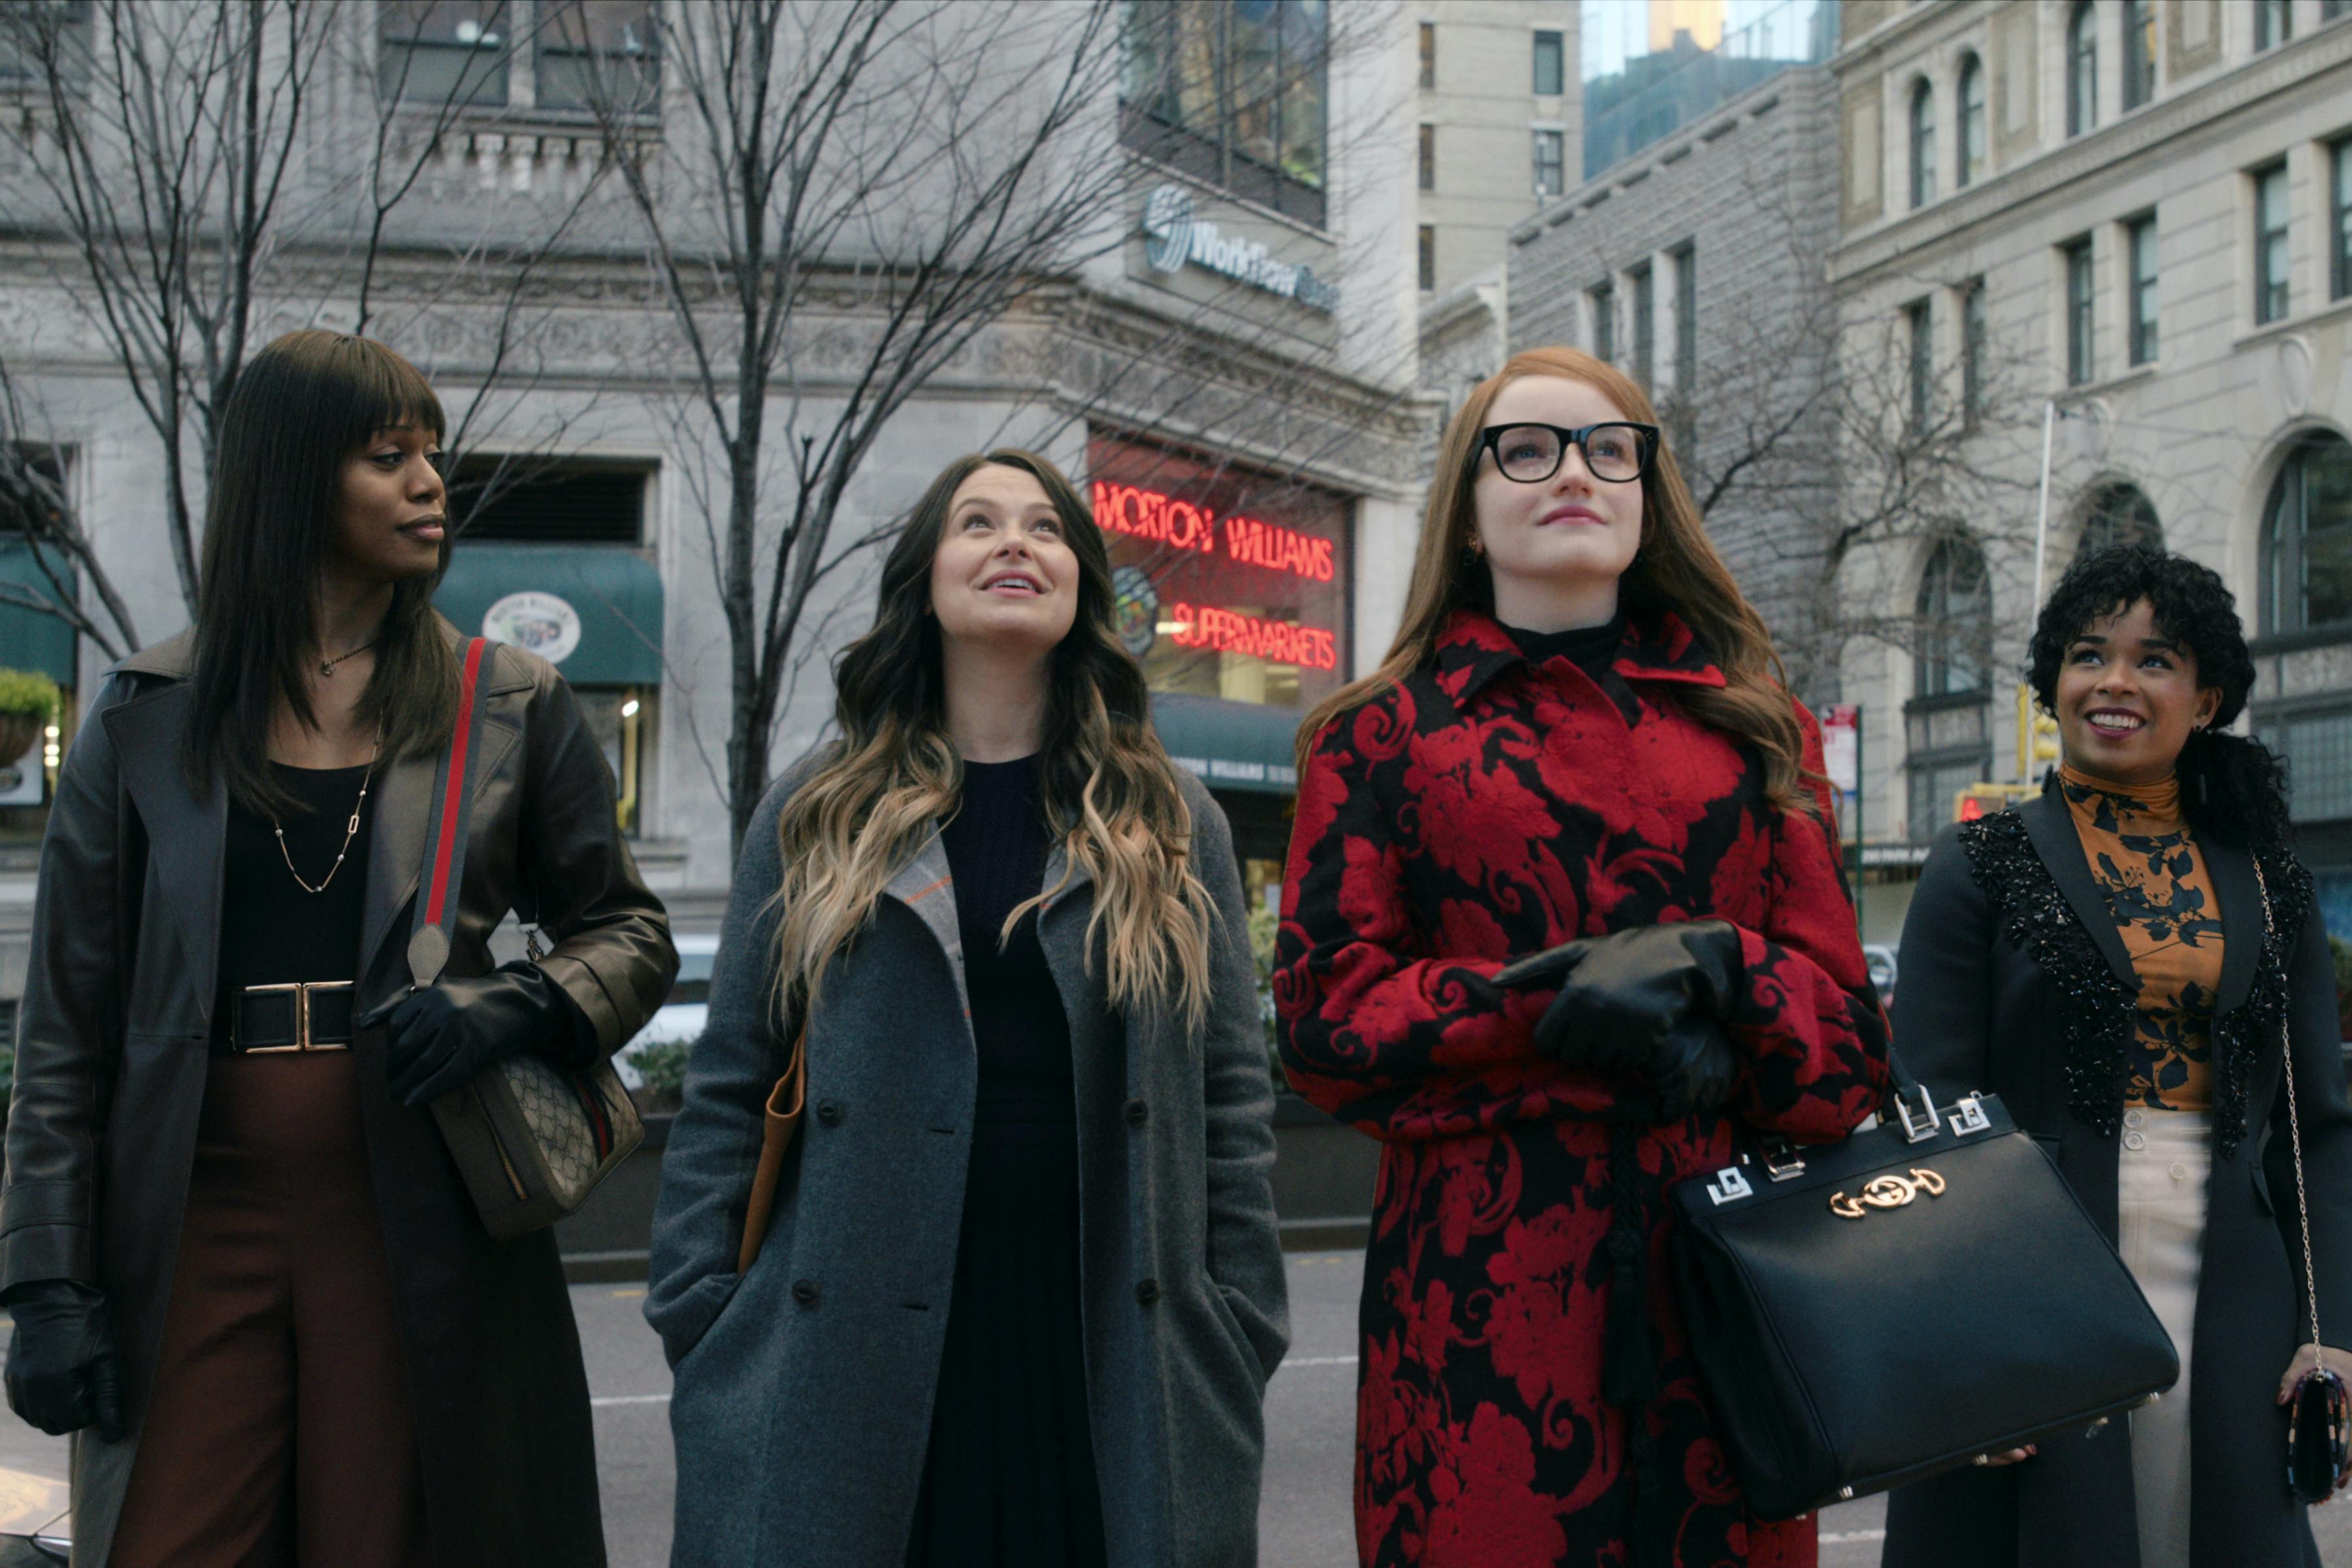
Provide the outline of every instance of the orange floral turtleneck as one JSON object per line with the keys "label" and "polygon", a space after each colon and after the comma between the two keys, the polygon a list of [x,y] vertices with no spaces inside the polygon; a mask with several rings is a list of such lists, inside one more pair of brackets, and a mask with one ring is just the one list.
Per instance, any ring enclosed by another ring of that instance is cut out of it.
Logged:
{"label": "orange floral turtleneck", "polygon": [[2074,821],[2091,870],[2130,957],[2140,984],[2137,1027],[2126,1103],[2160,1110],[2205,1111],[2210,1109],[2211,1020],[2222,963],[2222,931],[2218,905],[2200,852],[2180,813],[2177,778],[2137,787],[2117,784],[2064,766],[2060,785]]}

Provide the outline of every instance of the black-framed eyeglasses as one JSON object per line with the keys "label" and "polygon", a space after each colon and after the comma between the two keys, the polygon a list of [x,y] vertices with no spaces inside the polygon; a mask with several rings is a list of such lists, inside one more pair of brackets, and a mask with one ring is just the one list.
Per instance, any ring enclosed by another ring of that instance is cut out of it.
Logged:
{"label": "black-framed eyeglasses", "polygon": [[1570,445],[1578,449],[1588,470],[1598,480],[1630,483],[1646,474],[1661,440],[1657,426],[1616,420],[1571,429],[1530,422],[1486,426],[1480,433],[1480,453],[1492,453],[1499,472],[1515,482],[1532,484],[1549,481],[1558,471]]}

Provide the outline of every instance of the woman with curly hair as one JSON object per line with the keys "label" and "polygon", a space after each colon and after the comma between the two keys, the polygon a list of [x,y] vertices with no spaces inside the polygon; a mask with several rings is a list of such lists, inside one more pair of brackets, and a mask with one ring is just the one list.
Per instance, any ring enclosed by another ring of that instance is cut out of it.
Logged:
{"label": "woman with curly hair", "polygon": [[[2309,877],[2292,852],[2282,764],[2258,741],[2225,732],[2245,706],[2254,670],[2231,597],[2215,573],[2180,555],[2121,546],[2086,557],[2067,573],[2040,616],[2029,650],[2032,689],[2060,727],[2063,761],[2038,799],[1946,832],[1931,853],[1905,923],[1895,1020],[1906,1059],[1938,1097],[1989,1089],[2052,1153],[2084,1203],[2112,1237],[2179,1349],[2182,1376],[2170,1392],[2092,1438],[2012,1451],[1894,1494],[1889,1510],[1885,1568],[1987,1568],[2098,1562],[2153,1568],[2284,1568],[2318,1561],[2304,1512],[2286,1483],[2284,1400],[2313,1361],[2299,1282],[2302,1241],[2283,1058],[2290,1047],[2323,1333],[2329,1345],[2352,1344],[2352,1116],[2346,1105],[2331,961]],[[2329,1350],[2331,1366],[2352,1369],[2352,1353]]]}
{"label": "woman with curly hair", "polygon": [[1276,957],[1285,1067],[1302,1095],[1385,1144],[1363,1289],[1356,1499],[1359,1552],[1381,1567],[1811,1568],[1813,1521],[1766,1521],[1750,1513],[1724,1457],[1664,1263],[1670,1184],[1730,1162],[1740,1125],[1815,1142],[1840,1138],[1877,1106],[1887,1086],[1884,1020],[1859,948],[1812,719],[1783,689],[1767,633],[1711,548],[1638,384],[1573,349],[1519,353],[1466,400],[1441,443],[1402,631],[1378,671],[1324,702],[1302,725],[1299,795]]}
{"label": "woman with curly hair", "polygon": [[[1143,672],[1118,639],[1108,548],[1082,498],[1045,458],[1010,448],[955,460],[931,484],[883,566],[874,626],[838,662],[837,740],[785,773],[760,805],[746,836],[700,1037],[666,1154],[646,1310],[673,1362],[677,1568],[1239,1568],[1255,1561],[1263,1389],[1286,1346],[1285,1281],[1270,1190],[1272,1105],[1242,890],[1226,819],[1202,784],[1171,763],[1150,726]],[[740,1266],[763,1116],[803,1019],[808,1118],[786,1156],[764,1242]]]}

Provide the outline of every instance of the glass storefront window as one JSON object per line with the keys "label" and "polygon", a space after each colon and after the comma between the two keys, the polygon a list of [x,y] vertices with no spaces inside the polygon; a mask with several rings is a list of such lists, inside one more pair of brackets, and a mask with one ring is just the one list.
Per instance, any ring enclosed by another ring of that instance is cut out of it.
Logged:
{"label": "glass storefront window", "polygon": [[1299,710],[1341,684],[1349,667],[1349,611],[1350,566],[1347,501],[1326,491],[1116,437],[1097,437],[1089,444],[1089,497],[1108,542],[1125,641],[1142,662],[1152,690]]}

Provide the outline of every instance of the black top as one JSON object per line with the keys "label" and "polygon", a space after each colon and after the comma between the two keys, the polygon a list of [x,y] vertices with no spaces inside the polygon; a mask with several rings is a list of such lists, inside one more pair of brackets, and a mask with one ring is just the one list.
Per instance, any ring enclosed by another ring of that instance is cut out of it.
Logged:
{"label": "black top", "polygon": [[1622,610],[1603,625],[1553,633],[1539,633],[1506,626],[1505,629],[1526,659],[1538,665],[1554,658],[1564,658],[1573,663],[1606,694],[1631,723],[1638,714],[1638,704],[1631,690],[1612,669],[1624,638],[1627,619]]}
{"label": "black top", "polygon": [[1034,910],[1024,917],[1008,943],[1000,943],[1003,922],[1013,908],[1040,892],[1048,848],[1045,826],[1037,804],[1035,758],[999,763],[965,763],[961,805],[941,832],[954,888],[979,1074],[978,1123],[1075,1128],[1075,1085],[1069,1031],[1062,1003],[1037,937]]}
{"label": "black top", "polygon": [[369,848],[375,806],[373,786],[347,852],[342,846],[367,768],[308,769],[272,763],[273,778],[300,806],[281,817],[287,853],[305,881],[316,888],[342,852],[344,860],[320,894],[306,892],[289,870],[268,816],[256,814],[231,798],[227,815],[217,984],[222,1004],[215,1009],[215,1033],[225,1038],[232,1011],[226,999],[247,986],[303,981],[349,981],[357,978]]}

